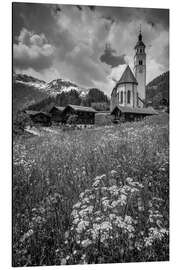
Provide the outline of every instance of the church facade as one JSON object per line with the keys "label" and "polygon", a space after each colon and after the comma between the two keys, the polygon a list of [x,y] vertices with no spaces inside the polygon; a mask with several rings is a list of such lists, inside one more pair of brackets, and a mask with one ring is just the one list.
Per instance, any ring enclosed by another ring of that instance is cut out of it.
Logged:
{"label": "church facade", "polygon": [[142,35],[140,31],[138,38],[138,40],[135,46],[134,67],[134,75],[133,73],[129,66],[127,66],[119,81],[118,81],[111,94],[111,111],[118,105],[122,106],[126,106],[134,108],[142,108],[143,106],[143,101],[145,98],[146,76],[146,58],[145,45],[142,40]]}
{"label": "church facade", "polygon": [[146,97],[146,58],[145,45],[142,40],[142,35],[140,30],[137,43],[134,48],[135,49],[134,64],[134,74],[128,64],[120,79],[116,84],[111,94],[111,101],[110,106],[111,114],[114,115],[114,119],[117,120],[137,120],[141,119],[146,116],[151,115],[158,114],[155,110],[151,108],[144,108],[144,101]]}

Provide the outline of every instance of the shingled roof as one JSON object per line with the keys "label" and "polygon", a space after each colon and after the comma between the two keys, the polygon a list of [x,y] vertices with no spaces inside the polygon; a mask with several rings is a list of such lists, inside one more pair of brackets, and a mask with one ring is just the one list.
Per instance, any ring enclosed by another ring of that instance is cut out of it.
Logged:
{"label": "shingled roof", "polygon": [[125,106],[121,106],[117,105],[113,110],[111,113],[113,113],[114,109],[117,108],[123,113],[132,113],[137,114],[152,115],[156,115],[159,113],[152,108],[137,108],[136,106],[136,108]]}
{"label": "shingled roof", "polygon": [[95,114],[96,110],[95,110],[91,107],[87,107],[75,105],[72,105],[70,104],[65,108],[70,107],[76,111],[81,111],[90,112],[94,112]]}
{"label": "shingled roof", "polygon": [[136,79],[129,66],[128,64],[120,79],[118,83],[118,85],[120,84],[129,83],[138,84],[137,80]]}
{"label": "shingled roof", "polygon": [[34,116],[40,114],[46,115],[46,116],[50,117],[50,114],[46,112],[40,111],[29,110],[25,110],[24,112],[29,115]]}
{"label": "shingled roof", "polygon": [[51,112],[53,108],[54,110],[54,108],[61,112],[65,109],[65,107],[59,106],[53,106],[50,111]]}

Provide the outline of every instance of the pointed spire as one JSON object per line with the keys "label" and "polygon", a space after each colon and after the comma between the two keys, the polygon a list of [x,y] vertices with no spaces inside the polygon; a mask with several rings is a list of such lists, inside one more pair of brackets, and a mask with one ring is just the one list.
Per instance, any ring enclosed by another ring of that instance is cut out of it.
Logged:
{"label": "pointed spire", "polygon": [[140,25],[138,39],[137,44],[136,42],[135,49],[136,49],[140,46],[145,48],[146,47],[142,40],[142,34],[141,27],[141,23]]}
{"label": "pointed spire", "polygon": [[141,23],[140,25],[139,36],[138,37],[139,41],[142,41],[142,37],[141,28]]}

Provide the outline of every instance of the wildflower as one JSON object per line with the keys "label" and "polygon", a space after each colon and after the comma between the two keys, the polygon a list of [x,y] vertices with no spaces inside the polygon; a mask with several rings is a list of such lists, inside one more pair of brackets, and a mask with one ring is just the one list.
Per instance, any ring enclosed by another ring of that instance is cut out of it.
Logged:
{"label": "wildflower", "polygon": [[89,225],[89,222],[87,221],[81,220],[83,221],[80,221],[76,229],[77,232],[80,233]]}
{"label": "wildflower", "polygon": [[117,175],[117,171],[113,170],[112,169],[110,173],[112,177],[116,177]]}
{"label": "wildflower", "polygon": [[81,257],[82,261],[83,260],[86,258],[86,254],[83,254]]}
{"label": "wildflower", "polygon": [[88,239],[84,240],[83,240],[81,244],[82,246],[86,248],[87,247],[92,243],[92,241]]}
{"label": "wildflower", "polygon": [[65,235],[66,240],[69,236],[69,231],[66,231],[65,234]]}
{"label": "wildflower", "polygon": [[20,242],[23,242],[28,238],[34,234],[34,231],[31,229],[21,237]]}
{"label": "wildflower", "polygon": [[81,205],[81,203],[79,202],[75,204],[74,207],[75,208],[79,208]]}
{"label": "wildflower", "polygon": [[65,258],[61,259],[61,265],[66,265],[67,262]]}
{"label": "wildflower", "polygon": [[69,260],[70,258],[69,254],[67,257],[66,255],[66,260]]}

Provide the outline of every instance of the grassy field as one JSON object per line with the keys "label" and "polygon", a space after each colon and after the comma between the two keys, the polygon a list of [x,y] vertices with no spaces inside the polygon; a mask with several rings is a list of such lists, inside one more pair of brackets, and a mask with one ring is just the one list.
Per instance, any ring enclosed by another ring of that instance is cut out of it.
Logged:
{"label": "grassy field", "polygon": [[140,122],[125,123],[120,126],[94,127],[90,129],[67,131],[52,127],[52,132],[42,132],[41,136],[20,137],[14,138],[13,149],[13,266],[53,265],[58,264],[102,263],[169,260],[169,254],[169,144],[168,115],[162,115],[150,117]]}

